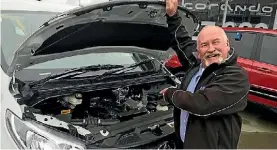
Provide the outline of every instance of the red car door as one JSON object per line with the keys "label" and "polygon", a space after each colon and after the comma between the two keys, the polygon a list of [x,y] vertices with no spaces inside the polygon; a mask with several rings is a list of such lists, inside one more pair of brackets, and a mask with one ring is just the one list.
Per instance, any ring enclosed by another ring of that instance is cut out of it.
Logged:
{"label": "red car door", "polygon": [[[253,68],[254,56],[255,56],[258,38],[258,33],[254,32],[244,31],[238,31],[230,29],[226,30],[225,31],[230,42],[230,46],[233,47],[239,56],[238,60],[238,64],[242,66],[247,72],[249,77],[250,83],[253,83],[254,81],[252,74],[253,74]],[[241,38],[237,38],[238,33],[239,34],[241,34]]]}
{"label": "red car door", "polygon": [[269,34],[264,34],[261,38],[261,40],[258,53],[257,54],[257,58],[253,63],[252,80],[251,85],[252,83],[252,88],[250,92],[254,95],[250,96],[251,100],[271,107],[277,108],[277,35]]}

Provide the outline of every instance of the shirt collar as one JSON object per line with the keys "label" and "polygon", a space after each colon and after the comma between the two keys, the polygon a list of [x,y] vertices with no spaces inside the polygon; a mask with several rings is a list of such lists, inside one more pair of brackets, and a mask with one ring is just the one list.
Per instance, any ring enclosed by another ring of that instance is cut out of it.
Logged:
{"label": "shirt collar", "polygon": [[202,74],[204,72],[205,68],[204,68],[202,63],[200,63],[199,72],[198,70],[199,74]]}

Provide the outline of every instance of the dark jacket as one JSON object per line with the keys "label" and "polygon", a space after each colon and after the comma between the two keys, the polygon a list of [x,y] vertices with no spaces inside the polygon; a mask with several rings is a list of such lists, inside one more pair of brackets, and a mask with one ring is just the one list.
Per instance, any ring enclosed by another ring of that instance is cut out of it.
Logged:
{"label": "dark jacket", "polygon": [[[166,91],[164,96],[165,100],[174,105],[174,122],[176,134],[178,139],[177,143],[180,144],[178,148],[200,149],[211,148],[220,148],[233,149],[237,148],[239,137],[241,132],[242,120],[238,113],[244,110],[247,105],[247,97],[250,86],[246,71],[237,64],[237,55],[233,49],[230,50],[230,57],[223,64],[212,64],[206,68],[199,80],[194,93],[187,92],[186,89],[192,78],[199,68],[200,63],[191,52],[196,51],[196,46],[181,23],[181,18],[177,15],[170,17],[167,16],[168,29],[172,38],[172,48],[175,50],[182,65],[186,69],[186,73],[179,88],[170,88]],[[179,134],[180,120],[180,109],[188,111],[189,115],[184,143],[179,143],[181,142]]]}

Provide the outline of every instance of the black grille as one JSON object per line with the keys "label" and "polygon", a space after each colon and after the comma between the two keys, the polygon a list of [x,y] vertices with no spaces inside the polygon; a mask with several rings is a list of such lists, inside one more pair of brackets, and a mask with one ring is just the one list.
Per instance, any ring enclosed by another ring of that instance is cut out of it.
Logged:
{"label": "black grille", "polygon": [[158,149],[161,145],[165,143],[165,141],[156,141],[154,142],[142,145],[141,145],[133,148],[136,149]]}
{"label": "black grille", "polygon": [[125,135],[120,138],[116,143],[116,145],[125,145],[131,143],[137,142],[138,141],[142,139],[137,135],[135,134],[127,134],[129,135]]}

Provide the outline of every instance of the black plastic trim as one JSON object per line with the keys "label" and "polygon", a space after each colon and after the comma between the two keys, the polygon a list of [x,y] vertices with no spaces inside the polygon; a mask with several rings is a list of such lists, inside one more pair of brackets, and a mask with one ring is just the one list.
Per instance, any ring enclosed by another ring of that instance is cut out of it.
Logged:
{"label": "black plastic trim", "polygon": [[273,101],[277,102],[277,93],[275,92],[264,89],[253,87],[251,87],[249,93],[253,95],[257,96]]}

